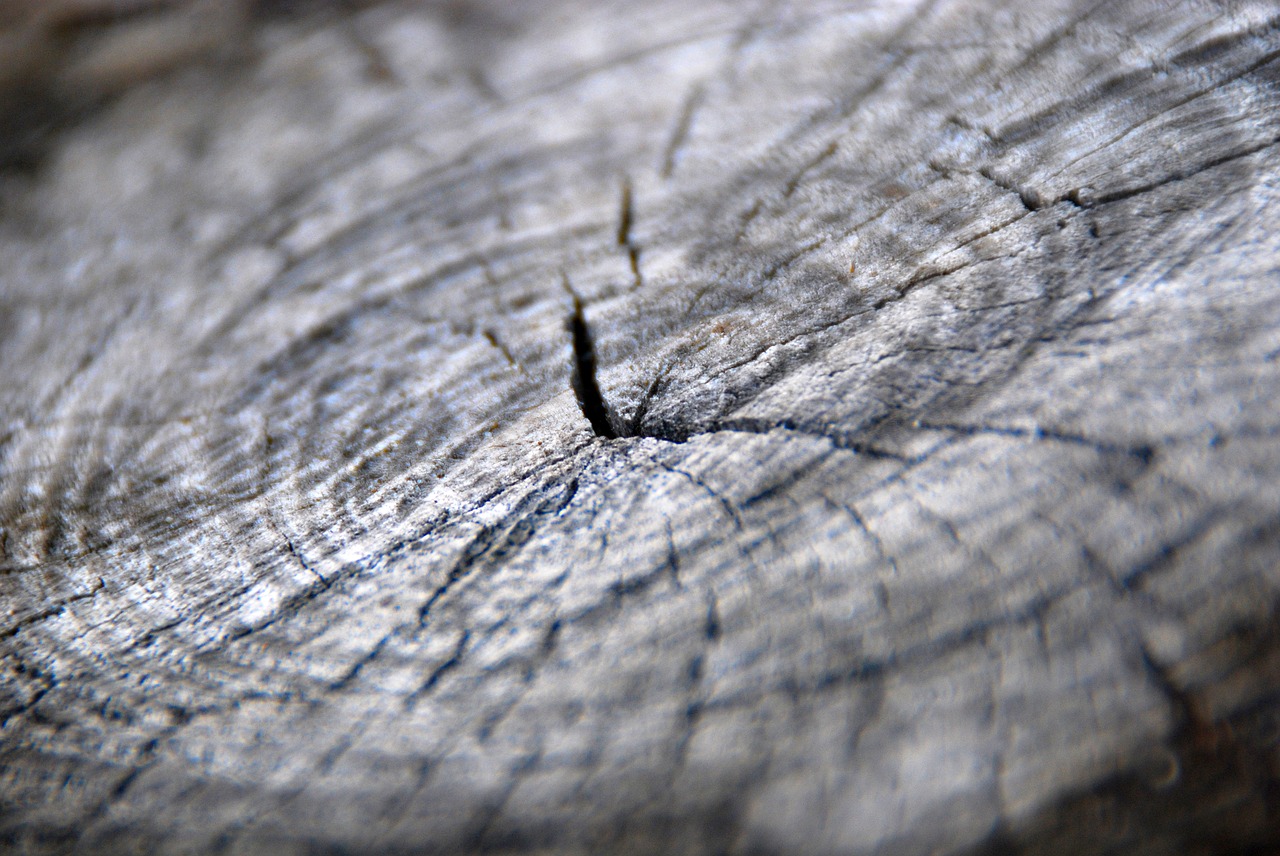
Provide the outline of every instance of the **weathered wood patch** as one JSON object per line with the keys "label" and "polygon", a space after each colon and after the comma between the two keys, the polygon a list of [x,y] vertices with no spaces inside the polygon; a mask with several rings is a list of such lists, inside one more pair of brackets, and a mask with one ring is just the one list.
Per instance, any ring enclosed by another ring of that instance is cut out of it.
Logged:
{"label": "weathered wood patch", "polygon": [[[892,2],[579,4],[388,4],[260,18],[231,64],[210,59],[126,89],[37,146],[38,160],[0,175],[0,710],[0,831],[17,850],[617,851],[744,852],[1097,852],[1144,843],[1154,852],[1274,845],[1279,503],[1273,398],[1280,391],[1275,209],[1280,31],[1269,4]],[[1076,820],[1099,810],[1126,818],[1113,828]]]}

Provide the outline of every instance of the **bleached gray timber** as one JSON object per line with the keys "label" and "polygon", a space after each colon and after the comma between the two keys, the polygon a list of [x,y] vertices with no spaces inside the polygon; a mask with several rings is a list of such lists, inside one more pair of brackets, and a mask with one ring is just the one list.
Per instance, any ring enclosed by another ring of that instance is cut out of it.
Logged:
{"label": "bleached gray timber", "polygon": [[1272,2],[687,2],[494,2],[379,5],[259,17],[230,60],[197,63],[129,87],[39,144],[38,158],[0,177],[0,837],[16,853],[1254,853],[1280,845],[1280,13]]}

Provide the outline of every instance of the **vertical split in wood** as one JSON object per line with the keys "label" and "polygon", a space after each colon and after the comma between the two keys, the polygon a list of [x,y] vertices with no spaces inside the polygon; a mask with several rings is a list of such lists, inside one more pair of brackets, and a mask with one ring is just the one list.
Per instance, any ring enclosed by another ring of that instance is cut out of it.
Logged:
{"label": "vertical split in wood", "polygon": [[571,383],[581,409],[597,436],[612,439],[618,436],[610,422],[605,404],[596,377],[597,361],[592,337],[586,323],[581,299],[573,292],[566,279],[565,283],[570,292],[573,302],[573,311],[568,326],[572,337],[574,360]]}
{"label": "vertical split in wood", "polygon": [[643,279],[639,264],[639,249],[632,240],[631,231],[634,220],[634,210],[632,188],[630,178],[624,177],[621,184],[621,195],[619,221],[617,240],[618,245],[626,249],[630,267],[634,280],[634,284],[638,287],[643,285]]}

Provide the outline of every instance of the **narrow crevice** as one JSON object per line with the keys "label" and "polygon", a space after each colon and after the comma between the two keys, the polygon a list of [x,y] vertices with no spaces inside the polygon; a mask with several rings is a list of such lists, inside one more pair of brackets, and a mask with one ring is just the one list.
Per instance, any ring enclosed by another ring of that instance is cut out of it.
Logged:
{"label": "narrow crevice", "polygon": [[645,390],[640,399],[624,433],[625,436],[647,436],[642,429],[649,407],[665,378],[668,368],[657,373]]}
{"label": "narrow crevice", "polygon": [[1210,718],[1205,715],[1196,699],[1176,681],[1168,669],[1159,663],[1145,645],[1139,645],[1138,649],[1143,667],[1153,684],[1167,699],[1171,707],[1178,728],[1196,736],[1196,742],[1203,742],[1206,734],[1210,733],[1213,727]]}
{"label": "narrow crevice", "polygon": [[[904,464],[918,463],[920,458],[906,456],[868,444],[855,441],[839,432],[828,432],[803,425],[790,418],[775,420],[735,419],[692,430],[683,430],[678,426],[666,424],[641,429],[638,410],[637,418],[633,418],[627,431],[620,435],[626,437],[642,437],[674,444],[683,444],[698,438],[724,434],[767,435],[775,432],[827,441],[834,448],[875,459],[888,460]],[[647,404],[648,395],[641,402],[642,409]]]}
{"label": "narrow crevice", "polygon": [[800,170],[788,179],[783,189],[783,199],[790,199],[800,187],[804,180],[810,173],[835,156],[839,150],[840,138],[830,142],[823,150],[803,164]]}
{"label": "narrow crevice", "polygon": [[416,690],[403,700],[405,709],[412,709],[420,698],[432,691],[444,675],[458,667],[470,641],[471,635],[469,630],[464,630],[451,656],[444,662],[435,668],[424,683]]}
{"label": "narrow crevice", "polygon": [[990,181],[998,187],[1016,195],[1023,207],[1029,212],[1034,212],[1055,204],[1061,200],[1054,198],[1047,197],[1042,192],[1035,188],[1020,185],[1015,182],[1004,177],[989,167],[982,167],[976,173]]}
{"label": "narrow crevice", "polygon": [[100,577],[96,586],[90,591],[70,596],[46,610],[21,618],[9,627],[0,630],[0,640],[7,640],[17,635],[28,627],[61,615],[71,604],[94,597],[105,588],[105,581]]}
{"label": "narrow crevice", "polygon": [[513,354],[500,338],[491,330],[487,329],[479,330],[480,334],[491,347],[499,351],[510,367],[519,371],[527,374],[523,368],[515,358]]}
{"label": "narrow crevice", "polygon": [[330,581],[314,569],[298,550],[292,539],[284,533],[276,520],[271,519],[269,525],[284,542],[289,554],[302,569],[326,587]]}
{"label": "narrow crevice", "polygon": [[1139,443],[1131,445],[1111,443],[1081,435],[1050,429],[1040,426],[1030,427],[953,423],[939,423],[917,420],[916,427],[926,430],[948,432],[962,436],[991,435],[1022,439],[1041,440],[1080,446],[1091,449],[1101,454],[1125,455],[1136,459],[1144,469],[1150,467],[1157,454],[1157,448],[1150,443]]}
{"label": "narrow crevice", "polygon": [[1147,580],[1174,567],[1179,560],[1185,557],[1185,552],[1199,545],[1225,521],[1235,518],[1239,513],[1239,508],[1228,506],[1211,508],[1197,519],[1192,520],[1181,532],[1170,537],[1147,557],[1124,572],[1117,581],[1124,591],[1133,592],[1142,590]]}
{"label": "narrow crevice", "polygon": [[679,154],[686,142],[693,124],[693,119],[705,96],[705,85],[700,83],[691,88],[685,99],[677,116],[662,157],[660,174],[663,179],[670,179],[676,168]]}
{"label": "narrow crevice", "polygon": [[708,603],[704,628],[704,635],[708,642],[716,642],[720,639],[722,632],[722,628],[717,601],[713,593],[708,596]]}
{"label": "narrow crevice", "polygon": [[1280,138],[1273,138],[1236,151],[1227,153],[1198,164],[1192,165],[1144,183],[1128,187],[1122,187],[1104,192],[1092,192],[1082,188],[1074,188],[1064,199],[1079,207],[1086,210],[1117,202],[1121,202],[1154,191],[1171,184],[1191,179],[1203,173],[1228,163],[1255,155],[1280,144]]}
{"label": "narrow crevice", "polygon": [[609,420],[605,403],[596,378],[597,362],[593,339],[585,321],[582,302],[578,296],[571,291],[573,302],[573,311],[568,324],[573,343],[574,363],[571,379],[571,384],[583,413],[597,436],[612,439],[618,437]]}
{"label": "narrow crevice", "polygon": [[865,456],[869,458],[890,460],[902,463],[911,463],[912,459],[896,453],[867,444],[854,441],[841,432],[816,429],[802,424],[790,418],[772,421],[766,420],[738,419],[718,424],[708,431],[700,433],[722,433],[765,434],[780,432],[829,442],[833,448]]}
{"label": "narrow crevice", "polygon": [[395,635],[394,631],[382,637],[368,652],[346,669],[343,674],[328,684],[327,689],[332,692],[340,692],[344,690],[354,682],[366,665],[370,664],[379,657]]}
{"label": "narrow crevice", "polygon": [[632,187],[629,178],[624,178],[621,184],[621,192],[619,222],[617,234],[617,244],[626,250],[629,264],[634,280],[634,284],[638,287],[643,286],[644,282],[640,267],[640,248],[633,242],[631,233],[634,220],[634,208]]}

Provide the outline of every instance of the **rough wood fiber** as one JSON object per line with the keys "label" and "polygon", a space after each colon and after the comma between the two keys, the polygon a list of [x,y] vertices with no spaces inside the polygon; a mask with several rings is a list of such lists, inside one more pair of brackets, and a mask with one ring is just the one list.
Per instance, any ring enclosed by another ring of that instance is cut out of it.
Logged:
{"label": "rough wood fiber", "polygon": [[118,852],[1219,853],[1276,847],[1280,785],[1280,470],[1275,399],[1280,393],[1280,17],[1271,3],[1044,2],[402,3],[261,20],[234,65],[196,65],[134,87],[40,145],[38,162],[0,177],[0,834],[15,852]]}

